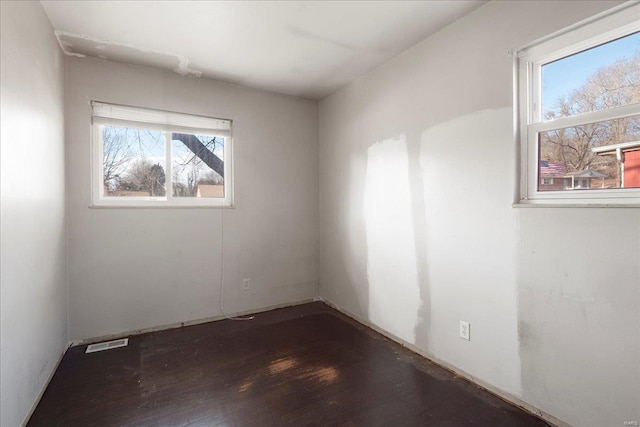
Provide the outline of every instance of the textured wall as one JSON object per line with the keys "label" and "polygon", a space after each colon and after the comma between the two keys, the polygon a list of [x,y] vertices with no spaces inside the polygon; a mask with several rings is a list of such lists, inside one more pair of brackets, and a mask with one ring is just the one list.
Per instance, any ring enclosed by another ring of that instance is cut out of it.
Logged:
{"label": "textured wall", "polygon": [[[75,340],[221,315],[219,306],[222,224],[224,219],[224,260],[225,312],[252,310],[309,299],[317,295],[318,195],[317,102],[254,90],[208,80],[184,77],[168,72],[88,58],[68,58],[66,70],[66,122],[68,175],[69,241],[70,336]],[[90,100],[94,100],[223,118],[233,119],[235,196],[233,209],[192,208],[112,209],[90,209]],[[243,278],[251,279],[252,291],[242,291]]]}
{"label": "textured wall", "polygon": [[[616,2],[508,2],[492,1],[323,100],[320,105],[320,294],[338,306],[417,347],[420,351],[571,424],[590,426],[617,425],[640,418],[640,209],[548,208],[512,209],[516,191],[516,155],[514,137],[513,62],[509,51],[614,6]],[[458,320],[471,322],[471,342],[458,338]]]}
{"label": "textured wall", "polygon": [[0,426],[18,426],[23,422],[56,365],[68,342],[65,207],[65,188],[63,94],[63,58],[48,20],[39,2],[23,2],[1,1],[0,5],[1,129],[1,268],[0,409]]}

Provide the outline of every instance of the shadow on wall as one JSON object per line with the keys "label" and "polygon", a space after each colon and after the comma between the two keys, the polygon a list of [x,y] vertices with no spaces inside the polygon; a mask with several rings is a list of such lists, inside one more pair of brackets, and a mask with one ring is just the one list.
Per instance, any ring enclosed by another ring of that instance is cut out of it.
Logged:
{"label": "shadow on wall", "polygon": [[420,305],[418,309],[414,333],[415,337],[414,344],[423,349],[429,349],[431,326],[431,291],[428,279],[427,260],[427,216],[423,167],[421,161],[423,155],[422,134],[410,135],[407,145],[407,152],[409,171],[409,183],[412,196],[412,216],[414,228],[414,241],[416,256],[416,269],[420,294]]}
{"label": "shadow on wall", "polygon": [[[349,241],[331,255],[348,274],[349,285],[340,291],[359,303],[361,317],[458,368],[561,419],[580,425],[597,425],[634,419],[638,407],[640,342],[637,332],[640,319],[637,309],[640,270],[636,269],[640,244],[629,236],[640,236],[638,216],[623,210],[512,209],[516,170],[512,108],[479,111],[430,126],[420,135],[385,128],[383,135],[369,135],[356,125],[348,129],[354,141],[379,141],[350,147],[347,186],[337,225],[345,231]],[[455,326],[462,315],[474,323],[474,337],[470,343],[457,339]],[[340,164],[341,151],[326,159]],[[612,359],[618,369],[610,369]]]}
{"label": "shadow on wall", "polygon": [[[363,214],[364,186],[367,167],[366,156],[359,151],[346,156],[342,151],[332,147],[325,152],[326,164],[336,165],[336,169],[344,171],[344,173],[331,173],[324,176],[326,182],[321,187],[321,204],[329,208],[330,215],[321,215],[321,226],[327,238],[321,240],[320,262],[325,268],[321,269],[321,282],[329,285],[321,290],[323,297],[337,304],[358,318],[368,319],[369,296],[366,280],[367,258],[367,243]],[[329,140],[341,140],[341,135],[330,135]],[[323,192],[322,188],[330,188],[330,191]]]}
{"label": "shadow on wall", "polygon": [[[392,138],[368,138],[382,142],[367,146],[367,166],[365,190],[364,217],[367,239],[367,280],[369,288],[369,321],[437,358],[490,384],[515,395],[520,394],[520,365],[517,336],[515,221],[512,206],[515,149],[513,145],[511,108],[479,111],[424,128],[421,124],[406,125],[413,133],[387,129],[386,135],[399,135]],[[472,322],[475,332],[471,342],[458,339],[457,326],[460,319]]]}
{"label": "shadow on wall", "polygon": [[429,290],[426,283],[424,233],[425,228],[424,205],[419,158],[419,139],[413,145],[409,145],[404,135],[373,144],[368,149],[365,187],[364,192],[364,215],[367,245],[367,276],[369,304],[368,308],[369,320],[373,323],[408,342],[425,348],[429,328],[430,308]]}

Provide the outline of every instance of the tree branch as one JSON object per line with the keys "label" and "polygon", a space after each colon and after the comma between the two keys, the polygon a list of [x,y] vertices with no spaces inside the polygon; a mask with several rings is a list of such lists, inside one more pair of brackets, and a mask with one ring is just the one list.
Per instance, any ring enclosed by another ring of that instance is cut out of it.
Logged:
{"label": "tree branch", "polygon": [[207,148],[196,136],[191,134],[173,133],[172,135],[172,139],[180,141],[191,151],[207,165],[222,177],[224,177],[224,162],[216,155]]}

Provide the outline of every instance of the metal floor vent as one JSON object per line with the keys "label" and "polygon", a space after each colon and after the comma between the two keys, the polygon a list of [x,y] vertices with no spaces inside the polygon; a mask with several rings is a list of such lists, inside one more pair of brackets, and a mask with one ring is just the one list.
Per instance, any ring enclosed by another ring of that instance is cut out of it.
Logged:
{"label": "metal floor vent", "polygon": [[128,346],[128,338],[123,338],[125,339],[120,339],[112,341],[105,342],[88,345],[85,353],[91,353],[106,350],[122,347]]}

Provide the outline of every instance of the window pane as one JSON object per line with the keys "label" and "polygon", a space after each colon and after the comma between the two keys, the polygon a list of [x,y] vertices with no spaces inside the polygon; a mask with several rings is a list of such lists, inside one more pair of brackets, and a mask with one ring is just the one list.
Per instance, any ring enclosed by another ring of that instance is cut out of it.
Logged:
{"label": "window pane", "polygon": [[224,179],[224,156],[225,138],[217,136],[172,133],[172,184],[174,197],[224,198],[225,194]]}
{"label": "window pane", "polygon": [[539,171],[538,191],[556,191],[586,189],[617,188],[640,188],[640,115],[548,131],[539,133]]}
{"label": "window pane", "polygon": [[640,102],[640,32],[610,42],[555,61],[542,66],[542,117],[545,121],[560,117],[571,116],[587,112],[601,110],[617,106],[623,106]]}
{"label": "window pane", "polygon": [[104,197],[165,197],[165,140],[163,132],[152,130],[105,125],[101,127],[103,146],[102,158],[104,193]]}

